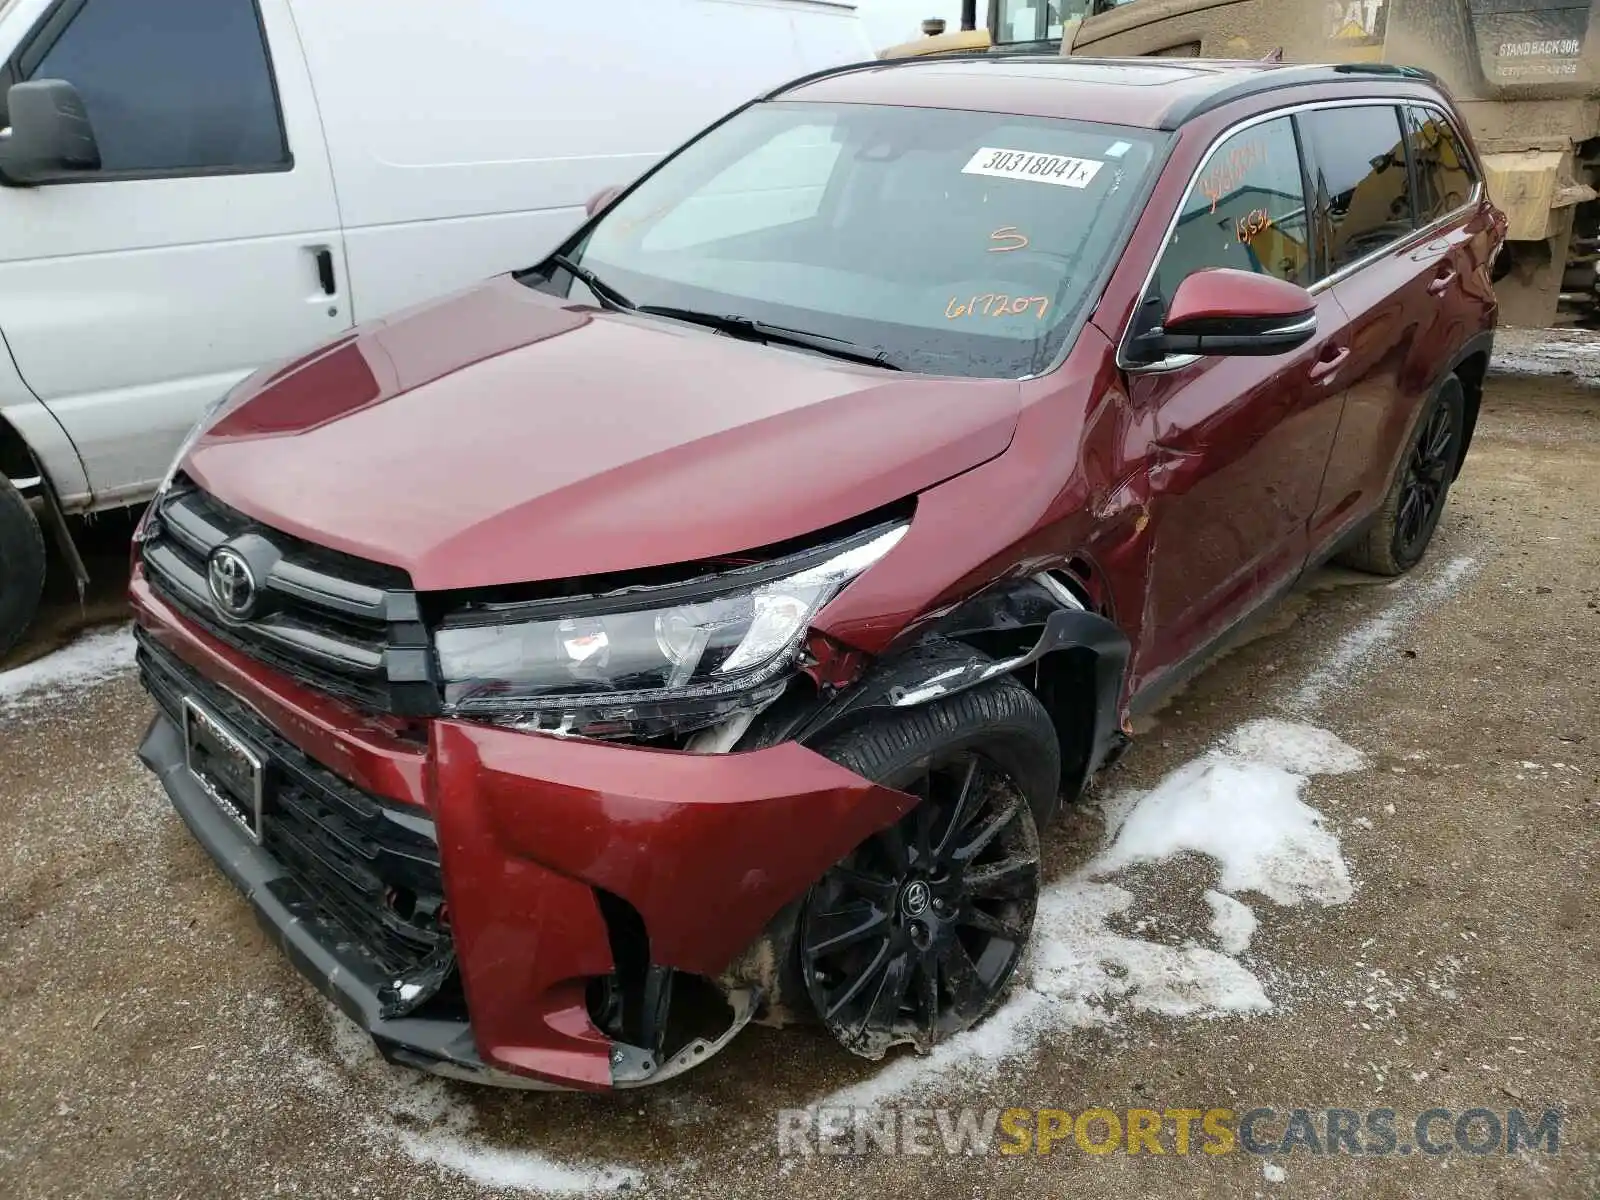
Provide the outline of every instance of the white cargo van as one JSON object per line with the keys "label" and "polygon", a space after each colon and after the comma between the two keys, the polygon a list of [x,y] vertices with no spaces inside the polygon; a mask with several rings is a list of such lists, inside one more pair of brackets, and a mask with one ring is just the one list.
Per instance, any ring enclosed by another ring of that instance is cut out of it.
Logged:
{"label": "white cargo van", "polygon": [[[252,370],[333,337],[344,329],[475,280],[537,261],[583,218],[586,199],[633,176],[727,110],[799,74],[872,56],[853,6],[828,0],[124,0],[0,0],[0,499],[0,655],[20,636],[36,606],[45,564],[38,514],[83,513],[147,500],[199,412]],[[52,518],[71,562],[70,526]]]}

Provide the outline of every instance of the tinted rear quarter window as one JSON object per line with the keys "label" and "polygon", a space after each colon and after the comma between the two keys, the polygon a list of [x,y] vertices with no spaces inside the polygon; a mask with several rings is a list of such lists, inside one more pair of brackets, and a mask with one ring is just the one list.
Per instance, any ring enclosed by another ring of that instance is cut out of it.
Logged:
{"label": "tinted rear quarter window", "polygon": [[254,0],[88,0],[29,74],[32,79],[62,79],[74,85],[83,99],[99,144],[104,171],[163,172],[227,169],[261,169],[285,165],[289,161],[266,49]]}
{"label": "tinted rear quarter window", "polygon": [[1398,109],[1391,105],[1314,109],[1296,117],[1305,144],[1312,189],[1312,208],[1322,250],[1321,277],[1334,273],[1409,235],[1416,228],[1413,198]]}
{"label": "tinted rear quarter window", "polygon": [[1470,198],[1477,181],[1476,173],[1464,146],[1447,119],[1437,110],[1412,107],[1406,110],[1407,133],[1418,184],[1417,208],[1420,223],[1431,223],[1463,207]]}

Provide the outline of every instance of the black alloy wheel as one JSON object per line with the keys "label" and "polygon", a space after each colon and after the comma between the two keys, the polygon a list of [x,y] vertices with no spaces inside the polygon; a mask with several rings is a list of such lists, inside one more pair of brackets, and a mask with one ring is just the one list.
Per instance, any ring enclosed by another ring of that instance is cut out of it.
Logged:
{"label": "black alloy wheel", "polygon": [[1401,561],[1419,559],[1438,522],[1454,468],[1459,432],[1456,426],[1454,406],[1437,402],[1420,429],[1406,464],[1400,492],[1396,534],[1396,557]]}
{"label": "black alloy wheel", "polygon": [[1440,523],[1451,486],[1457,474],[1468,431],[1466,396],[1460,377],[1447,376],[1422,413],[1393,474],[1382,505],[1355,542],[1341,550],[1336,560],[1347,566],[1385,576],[1398,576],[1410,570],[1422,560]]}
{"label": "black alloy wheel", "polygon": [[979,747],[940,752],[925,760],[916,779],[895,784],[922,801],[894,826],[868,839],[813,886],[799,925],[799,957],[808,993],[821,1020],[848,1050],[874,1060],[895,1044],[908,1043],[924,1054],[939,1042],[976,1024],[997,1007],[1025,951],[1035,915],[1041,875],[1038,833],[1025,790]]}

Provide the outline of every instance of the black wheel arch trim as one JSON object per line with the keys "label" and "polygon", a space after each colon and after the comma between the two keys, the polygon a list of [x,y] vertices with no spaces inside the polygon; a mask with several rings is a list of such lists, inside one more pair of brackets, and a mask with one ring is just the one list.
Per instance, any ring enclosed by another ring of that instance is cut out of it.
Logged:
{"label": "black wheel arch trim", "polygon": [[[1120,715],[1120,702],[1132,648],[1127,636],[1105,616],[1065,604],[1034,579],[1009,580],[969,599],[926,629],[918,640],[876,661],[855,684],[792,719],[780,737],[807,743],[875,712],[915,708],[1008,675],[1031,671],[1036,685],[1047,669],[1064,667],[1080,673],[1073,677],[1093,694],[1076,697],[1082,706],[1069,715],[1047,700],[1046,705],[1055,721],[1090,719],[1093,727],[1086,739],[1077,727],[1061,731],[1082,740],[1083,752],[1073,757],[1063,742],[1063,792],[1075,796],[1099,768],[1109,763],[1127,743]],[[978,648],[983,637],[998,636],[1019,649],[999,655]]]}
{"label": "black wheel arch trim", "polygon": [[1446,379],[1453,375],[1460,375],[1460,370],[1467,361],[1479,355],[1483,356],[1484,368],[1472,378],[1462,378],[1467,404],[1461,443],[1452,480],[1458,478],[1471,444],[1479,412],[1482,390],[1492,362],[1495,330],[1491,329],[1479,333],[1468,339],[1451,357],[1448,366],[1435,380],[1429,394],[1430,398],[1436,395]]}

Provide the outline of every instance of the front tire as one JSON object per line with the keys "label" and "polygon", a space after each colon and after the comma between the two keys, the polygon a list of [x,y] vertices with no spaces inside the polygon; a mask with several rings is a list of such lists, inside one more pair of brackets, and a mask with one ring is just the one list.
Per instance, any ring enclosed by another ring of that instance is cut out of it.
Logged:
{"label": "front tire", "polygon": [[1423,558],[1440,519],[1459,463],[1465,430],[1465,394],[1460,379],[1453,374],[1445,380],[1423,414],[1378,515],[1361,540],[1339,555],[1336,561],[1355,569],[1386,576],[1397,576],[1407,572]]}
{"label": "front tire", "polygon": [[35,616],[44,584],[46,560],[43,537],[32,509],[13,485],[4,476],[0,476],[0,658],[4,657],[20,640]]}
{"label": "front tire", "polygon": [[1059,785],[1060,753],[1053,724],[1035,695],[1008,678],[918,708],[883,716],[818,747],[819,751],[873,781],[917,795],[921,802],[893,826],[869,838],[813,885],[800,915],[796,951],[807,992],[820,1019],[840,1043],[859,1056],[877,1060],[895,1044],[909,1044],[922,1053],[983,1020],[998,1007],[1026,951],[1041,885],[1037,814],[1051,812]]}

